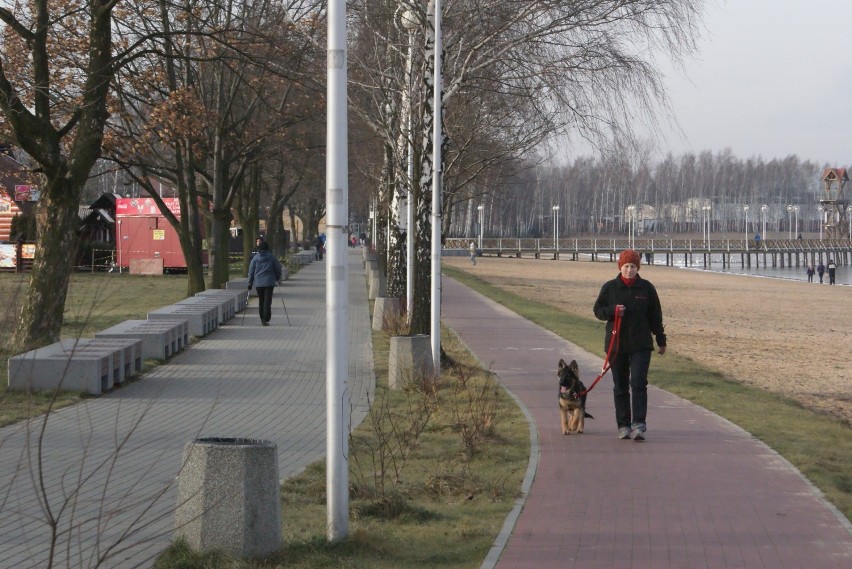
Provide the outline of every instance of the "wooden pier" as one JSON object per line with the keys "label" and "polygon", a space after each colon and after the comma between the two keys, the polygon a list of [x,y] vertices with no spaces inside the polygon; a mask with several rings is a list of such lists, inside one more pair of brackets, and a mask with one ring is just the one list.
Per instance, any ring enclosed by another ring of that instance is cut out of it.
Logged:
{"label": "wooden pier", "polygon": [[[614,261],[622,250],[632,248],[658,264],[662,258],[667,266],[679,264],[710,267],[715,263],[728,267],[735,265],[745,267],[801,267],[826,263],[830,259],[839,265],[852,265],[852,240],[786,239],[768,239],[757,242],[744,239],[712,239],[708,241],[697,239],[634,239],[632,243],[626,238],[571,238],[559,239],[557,243],[551,238],[486,238],[482,240],[481,255],[486,256],[546,259],[564,259],[579,260],[583,257],[593,261],[603,260]],[[478,238],[450,238],[445,240],[444,247],[445,253],[454,250],[462,254],[468,254],[470,243],[478,244]]]}

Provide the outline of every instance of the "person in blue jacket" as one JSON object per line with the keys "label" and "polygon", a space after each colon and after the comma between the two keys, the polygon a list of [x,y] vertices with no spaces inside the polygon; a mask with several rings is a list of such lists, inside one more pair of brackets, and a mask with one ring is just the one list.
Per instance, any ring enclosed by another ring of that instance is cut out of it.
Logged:
{"label": "person in blue jacket", "polygon": [[248,289],[250,290],[256,285],[259,302],[259,315],[263,326],[268,326],[271,319],[271,312],[272,296],[275,286],[282,278],[282,265],[269,249],[268,243],[264,241],[258,245],[258,253],[251,260],[248,273]]}

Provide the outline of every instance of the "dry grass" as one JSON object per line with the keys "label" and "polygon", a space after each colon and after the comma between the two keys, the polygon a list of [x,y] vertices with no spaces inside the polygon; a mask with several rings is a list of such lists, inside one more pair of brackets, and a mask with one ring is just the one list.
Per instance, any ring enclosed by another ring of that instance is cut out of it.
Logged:
{"label": "dry grass", "polygon": [[[97,332],[129,319],[145,319],[148,311],[176,302],[186,297],[187,280],[185,276],[165,275],[156,277],[109,273],[78,273],[73,275],[70,284],[61,336],[65,338],[92,337]],[[0,426],[44,413],[51,405],[55,408],[66,406],[80,400],[81,394],[69,392],[33,394],[6,390],[6,379],[8,375],[7,358],[12,355],[7,348],[18,320],[21,306],[29,275],[19,275],[8,273],[0,273],[0,297],[4,300],[0,317],[0,364],[0,375],[4,380],[0,392]]]}

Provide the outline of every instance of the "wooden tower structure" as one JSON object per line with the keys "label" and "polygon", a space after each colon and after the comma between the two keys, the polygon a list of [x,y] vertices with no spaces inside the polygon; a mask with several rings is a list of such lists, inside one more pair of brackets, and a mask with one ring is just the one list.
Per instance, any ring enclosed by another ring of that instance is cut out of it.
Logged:
{"label": "wooden tower structure", "polygon": [[846,168],[826,168],[823,173],[824,193],[823,197],[820,201],[821,223],[827,239],[840,239],[849,238],[850,220],[852,213],[849,202],[844,195],[844,187],[849,180]]}

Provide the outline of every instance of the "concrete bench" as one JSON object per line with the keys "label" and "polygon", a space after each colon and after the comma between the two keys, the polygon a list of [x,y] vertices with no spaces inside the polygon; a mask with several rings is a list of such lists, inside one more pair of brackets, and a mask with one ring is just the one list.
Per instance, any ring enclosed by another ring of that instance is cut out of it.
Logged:
{"label": "concrete bench", "polygon": [[238,313],[243,311],[247,307],[249,294],[246,288],[240,289],[210,289],[197,293],[196,296],[201,296],[222,297],[227,298],[232,297],[235,302],[235,311]]}
{"label": "concrete bench", "polygon": [[8,385],[10,389],[37,390],[48,390],[59,389],[84,392],[89,394],[98,395],[111,388],[116,383],[121,383],[125,380],[124,369],[125,348],[119,346],[89,345],[89,340],[65,340],[9,358],[8,363]]}
{"label": "concrete bench", "polygon": [[219,317],[217,308],[213,306],[185,304],[181,305],[176,304],[163,307],[148,313],[147,320],[174,320],[179,319],[187,321],[190,335],[199,337],[203,337],[217,329]]}
{"label": "concrete bench", "polygon": [[95,334],[95,338],[131,338],[140,339],[142,346],[142,358],[147,359],[165,360],[174,354],[182,350],[188,343],[188,325],[186,320],[128,320]]}
{"label": "concrete bench", "polygon": [[315,260],[315,251],[309,250],[301,251],[291,256],[289,260],[290,264],[300,266],[309,264]]}
{"label": "concrete bench", "polygon": [[248,292],[249,296],[253,296],[256,297],[257,295],[256,289],[254,288],[250,291],[248,291],[248,277],[238,278],[230,279],[225,285],[225,290],[244,290]]}
{"label": "concrete bench", "polygon": [[113,386],[123,384],[135,375],[141,373],[143,367],[142,344],[142,340],[135,338],[97,338],[86,341],[85,348],[90,349],[102,348],[117,349],[121,359],[120,374],[113,373]]}
{"label": "concrete bench", "polygon": [[175,303],[176,305],[181,306],[187,305],[192,306],[205,306],[214,308],[217,312],[218,321],[217,324],[221,325],[226,323],[234,317],[236,304],[234,296],[228,297],[224,297],[220,295],[214,296],[195,296],[184,299]]}

